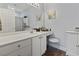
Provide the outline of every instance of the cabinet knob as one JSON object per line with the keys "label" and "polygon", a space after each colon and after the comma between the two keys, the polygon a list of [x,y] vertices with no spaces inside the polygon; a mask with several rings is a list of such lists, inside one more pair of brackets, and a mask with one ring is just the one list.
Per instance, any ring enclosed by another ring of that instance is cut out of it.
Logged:
{"label": "cabinet knob", "polygon": [[20,45],[16,46],[20,48],[22,46]]}

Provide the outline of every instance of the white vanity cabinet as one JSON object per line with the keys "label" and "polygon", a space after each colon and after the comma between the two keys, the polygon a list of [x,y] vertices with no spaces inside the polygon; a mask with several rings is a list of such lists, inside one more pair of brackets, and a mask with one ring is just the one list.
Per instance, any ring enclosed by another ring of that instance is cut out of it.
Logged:
{"label": "white vanity cabinet", "polygon": [[66,49],[67,47],[66,51],[66,55],[73,56],[78,56],[79,54],[79,33],[73,32],[67,32],[66,43]]}
{"label": "white vanity cabinet", "polygon": [[44,54],[46,50],[46,36],[45,35],[42,35],[32,38],[32,55],[35,56],[40,56]]}
{"label": "white vanity cabinet", "polygon": [[[18,37],[22,35],[25,35],[25,33],[24,34],[21,34],[21,35],[17,34],[15,36],[14,35],[10,37],[6,37],[7,38],[7,40],[3,37],[3,38],[1,37],[0,39],[2,38],[2,40],[0,41],[1,42],[0,44],[0,56],[40,56],[43,55],[45,52],[46,51],[46,35],[44,33],[42,34],[42,33],[36,33],[32,35],[30,34],[30,35],[22,36],[22,37]],[[7,44],[4,44],[4,43],[6,43],[5,40],[8,42]],[[16,39],[17,41],[15,41]],[[2,44],[4,44],[3,46]],[[5,39],[3,40],[3,39]],[[1,44],[1,43],[3,43]],[[33,35],[34,35],[34,36]],[[17,36],[17,37],[16,37]],[[25,39],[24,39],[25,38]],[[8,41],[7,40],[8,40]],[[9,40],[10,40],[10,41]],[[1,42],[2,41],[2,42]],[[4,42],[3,42],[4,41]],[[9,41],[9,42],[8,41]],[[14,42],[13,42],[14,41]],[[12,42],[13,42],[13,43]]]}

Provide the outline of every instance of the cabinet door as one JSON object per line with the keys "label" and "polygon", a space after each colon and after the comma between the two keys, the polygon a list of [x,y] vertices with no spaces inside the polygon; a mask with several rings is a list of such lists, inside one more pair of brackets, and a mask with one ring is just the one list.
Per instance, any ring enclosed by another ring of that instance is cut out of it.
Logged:
{"label": "cabinet door", "polygon": [[75,34],[71,33],[73,34],[67,33],[67,39],[65,40],[67,40],[66,44],[67,50],[67,55],[77,55],[77,53],[75,52],[77,52],[76,48],[78,36],[79,35]]}
{"label": "cabinet door", "polygon": [[31,45],[29,46],[27,46],[23,48],[18,49],[6,55],[7,56],[31,56]]}
{"label": "cabinet door", "polygon": [[47,47],[46,42],[46,36],[44,35],[42,35],[38,38],[42,41],[40,41],[41,45],[41,55],[43,55],[44,54],[46,50],[46,45]]}
{"label": "cabinet door", "polygon": [[24,56],[31,56],[31,45],[30,45],[28,46],[27,46],[19,50],[19,55]]}
{"label": "cabinet door", "polygon": [[35,56],[40,56],[41,55],[40,52],[41,52],[40,49],[40,41],[39,37],[35,37],[33,38],[32,39],[32,55]]}

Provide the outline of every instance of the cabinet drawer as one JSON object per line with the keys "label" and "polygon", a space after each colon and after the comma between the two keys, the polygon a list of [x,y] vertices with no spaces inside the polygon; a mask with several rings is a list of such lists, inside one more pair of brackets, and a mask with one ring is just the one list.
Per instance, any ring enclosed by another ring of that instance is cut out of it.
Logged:
{"label": "cabinet drawer", "polygon": [[22,48],[26,46],[31,45],[31,39],[26,39],[28,40],[19,41],[11,44],[5,45],[7,46],[0,47],[0,55],[4,55],[9,53],[15,50]]}
{"label": "cabinet drawer", "polygon": [[22,48],[10,53],[7,55],[5,56],[31,56],[31,45],[29,46],[25,46],[27,47]]}

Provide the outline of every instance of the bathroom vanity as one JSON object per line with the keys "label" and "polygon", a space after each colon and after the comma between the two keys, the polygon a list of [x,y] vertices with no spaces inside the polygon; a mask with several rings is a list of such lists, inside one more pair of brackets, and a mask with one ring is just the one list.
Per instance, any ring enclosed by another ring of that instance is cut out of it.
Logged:
{"label": "bathroom vanity", "polygon": [[78,56],[79,54],[79,32],[75,31],[67,31],[66,34],[66,49],[67,47],[66,51],[66,55],[73,56]]}
{"label": "bathroom vanity", "polygon": [[0,56],[40,56],[44,54],[46,50],[46,36],[47,32],[35,32],[31,33],[24,31],[21,32],[13,33],[0,34]]}

